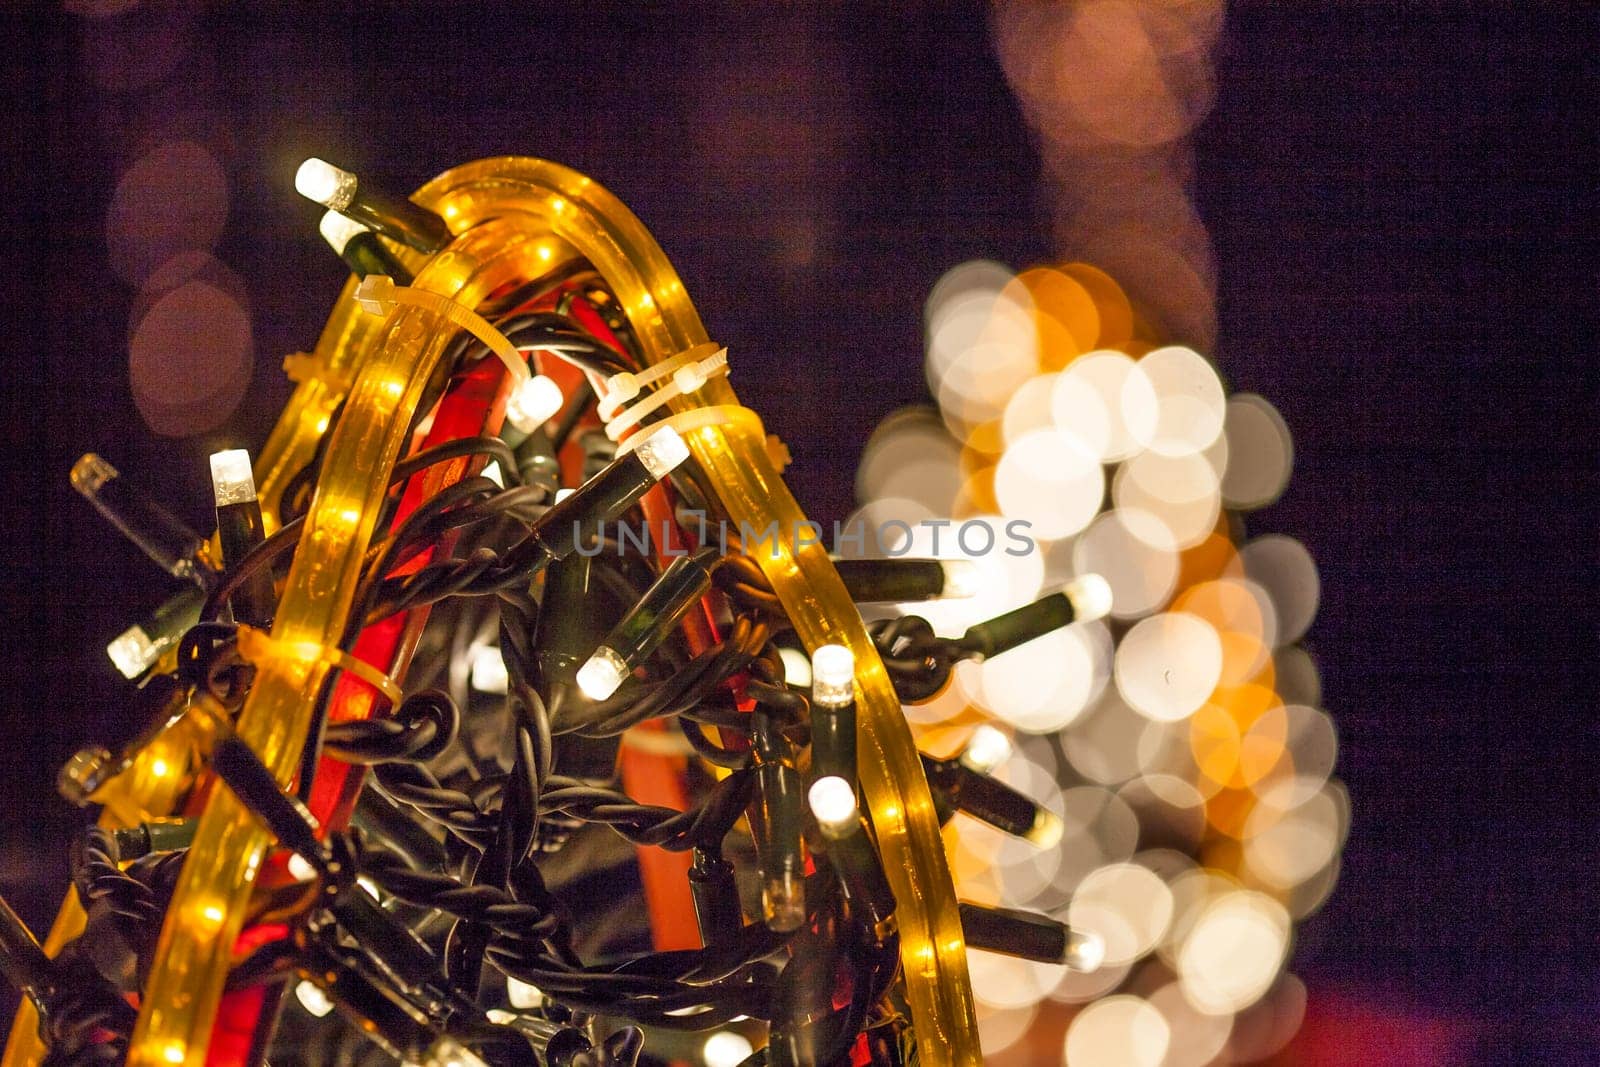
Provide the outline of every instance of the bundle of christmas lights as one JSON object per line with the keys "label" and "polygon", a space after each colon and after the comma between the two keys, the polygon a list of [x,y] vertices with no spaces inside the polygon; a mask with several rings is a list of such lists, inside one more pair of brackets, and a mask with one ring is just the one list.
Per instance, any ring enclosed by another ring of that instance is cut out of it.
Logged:
{"label": "bundle of christmas lights", "polygon": [[85,748],[61,771],[62,794],[85,809],[67,905],[43,946],[9,908],[0,908],[0,964],[25,997],[6,1063],[276,1063],[820,1065],[979,1062],[963,945],[1092,973],[1106,955],[1105,937],[1046,914],[953,897],[937,830],[959,812],[1034,850],[1059,846],[1063,817],[992,773],[1011,751],[1008,732],[977,725],[952,754],[915,754],[901,709],[944,699],[959,669],[1005,662],[1022,647],[1113,611],[1113,587],[1092,570],[953,633],[918,616],[916,604],[974,597],[982,583],[972,561],[901,556],[829,561],[776,478],[783,450],[728,391],[729,353],[706,341],[663,257],[623,209],[587,180],[540,161],[489,161],[446,174],[408,201],[315,158],[300,167],[296,187],[327,210],[320,232],[354,273],[318,350],[285,361],[298,389],[267,447],[212,455],[216,535],[193,532],[102,456],[83,457],[72,484],[183,588],[107,648],[146,724],[133,738]]}

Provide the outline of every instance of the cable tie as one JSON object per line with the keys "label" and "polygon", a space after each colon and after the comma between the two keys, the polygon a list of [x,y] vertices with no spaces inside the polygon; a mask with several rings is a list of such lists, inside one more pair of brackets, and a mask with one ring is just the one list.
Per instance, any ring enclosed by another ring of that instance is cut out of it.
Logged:
{"label": "cable tie", "polygon": [[[652,427],[671,426],[681,437],[687,437],[691,432],[707,427],[743,423],[752,432],[764,436],[764,428],[756,411],[740,405],[707,405],[672,415],[657,421]],[[618,443],[617,456],[624,455],[634,450],[648,435],[641,433],[635,433]]]}
{"label": "cable tie", "polygon": [[597,405],[597,413],[602,421],[610,421],[624,404],[638,396],[645,386],[667,377],[686,364],[703,358],[717,351],[717,346],[712,342],[703,342],[638,372],[622,372],[612,375],[606,380],[605,389]]}
{"label": "cable tie", "polygon": [[328,647],[311,641],[295,642],[283,641],[260,629],[241,624],[238,628],[238,648],[242,657],[258,666],[274,655],[311,664],[324,664],[352,675],[382,693],[397,709],[404,700],[403,691],[391,677],[370,664],[341,649]]}
{"label": "cable tie", "polygon": [[446,296],[411,286],[397,286],[391,277],[374,274],[364,278],[355,291],[355,299],[361,308],[369,314],[388,315],[399,305],[416,306],[439,315],[470,333],[492,351],[506,366],[515,387],[532,377],[526,360],[502,332],[472,309]]}
{"label": "cable tie", "polygon": [[710,379],[729,374],[727,348],[713,349],[710,354],[695,360],[678,361],[710,346],[698,346],[651,369],[657,371],[671,367],[671,380],[631,407],[617,412],[606,422],[606,433],[611,440],[617,441],[646,417],[675,399],[699,391]]}

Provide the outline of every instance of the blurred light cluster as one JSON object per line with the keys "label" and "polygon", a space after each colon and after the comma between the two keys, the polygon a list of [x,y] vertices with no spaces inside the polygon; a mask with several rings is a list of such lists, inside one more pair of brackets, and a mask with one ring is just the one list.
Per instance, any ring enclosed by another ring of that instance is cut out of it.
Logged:
{"label": "blurred light cluster", "polygon": [[216,78],[210,62],[195,59],[202,32],[196,23],[202,5],[185,0],[143,5],[125,0],[73,0],[66,9],[82,17],[84,74],[106,98],[104,142],[127,159],[112,193],[104,224],[110,268],[134,291],[128,325],[130,386],[137,408],[152,431],[173,437],[213,431],[231,416],[246,393],[254,368],[255,342],[245,282],[214,255],[231,211],[225,156],[228,138],[218,117],[208,112],[203,102],[215,96]]}
{"label": "blurred light cluster", "polygon": [[[1333,778],[1336,730],[1322,710],[1316,668],[1299,643],[1318,607],[1318,573],[1305,547],[1287,536],[1247,536],[1243,515],[1273,502],[1287,485],[1294,451],[1283,419],[1260,395],[1229,395],[1212,364],[1191,348],[1156,343],[1155,331],[1108,274],[1081,263],[1016,272],[991,261],[957,265],[936,284],[926,306],[926,373],[938,407],[908,408],[889,416],[870,439],[858,473],[859,514],[874,524],[898,519],[914,529],[905,552],[972,558],[985,577],[975,597],[903,606],[949,637],[1090,572],[1105,576],[1114,594],[1110,617],[1055,631],[993,659],[959,664],[951,686],[932,702],[905,708],[925,752],[951,753],[985,720],[1009,725],[1014,748],[996,774],[1060,816],[1065,830],[1057,844],[1041,849],[960,816],[949,825],[946,844],[963,899],[1047,912],[1104,938],[1107,965],[1090,975],[974,951],[970,959],[985,1050],[992,1062],[1041,1063],[1041,1034],[1070,1067],[1106,1063],[1177,1067],[1251,1061],[1272,1054],[1296,1032],[1304,989],[1285,969],[1294,923],[1318,907],[1333,886],[1350,813],[1344,788]],[[1023,520],[1036,549],[1010,555],[1003,530]],[[973,522],[991,527],[996,547],[969,533]]]}
{"label": "blurred light cluster", "polygon": [[1040,146],[1046,184],[1053,192],[1057,246],[1110,271],[1161,335],[1211,350],[1215,339],[1215,267],[1206,230],[1187,191],[1194,165],[1187,139],[1211,108],[1216,91],[1212,53],[1224,23],[1224,0],[1041,0],[1037,2],[994,5],[994,41],[1003,69]]}

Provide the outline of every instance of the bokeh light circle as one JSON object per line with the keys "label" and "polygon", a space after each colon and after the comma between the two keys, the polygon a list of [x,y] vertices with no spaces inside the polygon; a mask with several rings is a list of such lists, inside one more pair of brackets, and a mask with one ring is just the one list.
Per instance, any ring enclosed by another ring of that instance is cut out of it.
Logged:
{"label": "bokeh light circle", "polygon": [[1136,363],[1127,355],[1114,351],[1095,351],[1075,360],[1052,382],[1051,413],[1058,429],[1075,437],[1103,462],[1117,462],[1135,455],[1155,433],[1159,411],[1158,399],[1148,379],[1135,373]]}
{"label": "bokeh light circle", "polygon": [[886,498],[911,499],[924,506],[930,514],[948,515],[963,479],[960,467],[960,445],[951,437],[936,413],[931,408],[919,407],[895,412],[877,428],[867,442],[857,474],[856,490],[858,499],[868,501]]}
{"label": "bokeh light circle", "polygon": [[1257,538],[1244,545],[1239,552],[1246,574],[1269,592],[1276,608],[1279,622],[1278,643],[1289,644],[1298,641],[1310,627],[1320,602],[1320,581],[1315,563],[1306,547],[1294,538],[1275,534]]}
{"label": "bokeh light circle", "polygon": [[1213,467],[1202,453],[1197,452],[1179,456],[1167,456],[1145,451],[1122,465],[1113,480],[1113,498],[1117,507],[1146,512],[1162,521],[1178,547],[1187,548],[1199,543],[1216,528],[1221,502],[1219,480]]}
{"label": "bokeh light circle", "polygon": [[1281,495],[1290,478],[1293,465],[1293,446],[1289,429],[1277,409],[1258,394],[1239,394],[1228,399],[1224,430],[1231,460],[1221,486],[1223,500],[1227,506],[1244,510],[1252,510],[1271,504]]}
{"label": "bokeh light circle", "polygon": [[156,146],[135,161],[122,175],[114,191],[106,223],[108,253],[112,269],[130,284],[141,285],[155,269],[183,251],[210,251],[220,238],[227,218],[229,201],[225,173],[220,163],[203,146],[191,141],[172,141]]}
{"label": "bokeh light circle", "polygon": [[1065,1045],[1065,1062],[1068,1067],[1104,1067],[1108,1064],[1117,1064],[1123,1067],[1160,1067],[1168,1051],[1171,1033],[1166,1020],[1158,1009],[1142,998],[1130,995],[1117,995],[1099,1000],[1084,1008],[1072,1021],[1068,1028]]}
{"label": "bokeh light circle", "polygon": [[213,430],[230,416],[244,396],[252,374],[253,342],[249,315],[236,299],[204,282],[189,281],[165,293],[149,310],[136,327],[129,351],[130,380],[137,408],[153,431],[166,436],[186,436]]}
{"label": "bokeh light circle", "polygon": [[1288,951],[1290,917],[1281,904],[1264,894],[1241,890],[1223,894],[1206,905],[1189,931],[1178,954],[1177,967],[1186,1000],[1198,1010],[1212,1015],[1238,1012],[1260,998],[1271,986]]}
{"label": "bokeh light circle", "polygon": [[1154,949],[1166,931],[1172,919],[1173,900],[1171,891],[1158,875],[1144,867],[1131,863],[1118,863],[1096,869],[1082,880],[1074,893],[1066,919],[1073,929],[1094,932],[1105,941],[1105,962],[1112,964],[1131,963]]}
{"label": "bokeh light circle", "polygon": [[[1198,453],[1210,447],[1222,432],[1226,411],[1226,400],[1222,384],[1210,362],[1193,350],[1182,346],[1170,346],[1151,351],[1136,363],[1131,374],[1131,381],[1144,380],[1157,398],[1157,418],[1144,446],[1159,455],[1177,457]],[[1133,389],[1125,386],[1125,397]]]}
{"label": "bokeh light circle", "polygon": [[1148,512],[1134,508],[1118,508],[1099,514],[1075,542],[1072,565],[1076,572],[1099,574],[1109,583],[1113,594],[1112,617],[1120,619],[1135,619],[1151,613],[1168,601],[1176,585],[1179,572],[1179,558],[1176,540],[1167,526]]}
{"label": "bokeh light circle", "polygon": [[1006,448],[995,474],[995,496],[1004,514],[1030,522],[1032,536],[1042,539],[1059,539],[1076,533],[1088,525],[1098,511],[1104,495],[1104,472],[1099,460],[1072,437],[1055,429],[1042,429],[1028,433]]}
{"label": "bokeh light circle", "polygon": [[1214,628],[1202,619],[1186,613],[1167,612],[1141,621],[1126,634],[1115,655],[1114,672],[1117,688],[1129,705],[1152,720],[1170,722],[1186,717],[1201,707],[1220,680],[1223,662],[1221,642]]}
{"label": "bokeh light circle", "polygon": [[1227,1045],[1233,1028],[1233,1017],[1228,1014],[1206,1014],[1195,1009],[1184,996],[1180,982],[1169,982],[1150,995],[1149,1003],[1161,1013],[1169,1028],[1171,1036],[1163,1067],[1204,1067],[1213,1062]]}

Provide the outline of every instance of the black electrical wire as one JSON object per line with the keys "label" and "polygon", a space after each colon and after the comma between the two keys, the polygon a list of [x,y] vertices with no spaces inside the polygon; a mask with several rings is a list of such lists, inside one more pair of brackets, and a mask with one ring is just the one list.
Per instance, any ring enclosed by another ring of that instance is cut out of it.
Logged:
{"label": "black electrical wire", "polygon": [[[201,619],[215,619],[232,594],[263,568],[274,566],[282,555],[293,553],[304,527],[304,515],[288,521],[223,574],[209,594],[201,610]],[[449,442],[424,451],[397,464],[389,480],[392,486],[437,463],[465,455],[487,453],[501,462],[502,470],[509,470],[508,478],[519,479],[514,459],[508,447],[497,438],[475,437]]]}
{"label": "black electrical wire", "polygon": [[570,437],[577,424],[594,398],[594,390],[586,376],[569,399],[567,408],[551,434],[551,452],[558,455]]}
{"label": "black electrical wire", "polygon": [[491,299],[478,309],[480,313],[491,320],[538,301],[566,285],[580,284],[598,280],[599,276],[586,259],[573,258],[550,272]]}
{"label": "black electrical wire", "polygon": [[434,446],[396,463],[391,472],[389,484],[394,485],[440,462],[466,456],[486,454],[498,464],[508,483],[521,484],[521,478],[513,451],[501,438],[487,436],[476,436],[451,440]]}

